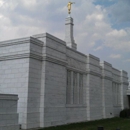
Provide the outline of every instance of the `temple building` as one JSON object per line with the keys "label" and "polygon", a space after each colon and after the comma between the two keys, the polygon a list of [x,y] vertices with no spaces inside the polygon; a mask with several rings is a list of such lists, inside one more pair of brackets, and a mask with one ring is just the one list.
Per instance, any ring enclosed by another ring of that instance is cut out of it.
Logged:
{"label": "temple building", "polygon": [[117,69],[109,63],[105,61],[101,62],[99,58],[90,54],[86,55],[82,53],[77,51],[77,45],[74,39],[73,32],[73,26],[74,26],[72,17],[67,17],[65,24],[65,41],[64,41],[47,33],[35,35],[30,37],[0,42],[0,92],[4,94],[17,94],[19,98],[18,103],[19,124],[21,125],[22,129],[36,128],[41,127],[46,127],[66,124],[68,123],[81,122],[118,116],[120,111],[125,108],[129,108],[129,100],[128,95],[130,95],[130,92],[128,92],[128,75],[126,71]]}

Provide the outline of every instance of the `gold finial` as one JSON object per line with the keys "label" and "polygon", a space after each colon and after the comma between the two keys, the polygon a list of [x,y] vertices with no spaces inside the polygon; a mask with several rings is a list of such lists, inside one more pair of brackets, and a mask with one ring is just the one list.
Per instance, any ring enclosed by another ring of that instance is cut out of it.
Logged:
{"label": "gold finial", "polygon": [[68,6],[67,4],[68,10],[68,14],[72,13],[71,12],[71,5],[75,3],[73,2],[68,2]]}

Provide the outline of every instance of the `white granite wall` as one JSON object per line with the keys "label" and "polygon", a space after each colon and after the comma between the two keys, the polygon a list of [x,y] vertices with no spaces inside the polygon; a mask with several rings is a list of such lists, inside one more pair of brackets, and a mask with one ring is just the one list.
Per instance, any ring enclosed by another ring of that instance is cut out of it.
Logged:
{"label": "white granite wall", "polygon": [[[116,115],[115,111],[119,111],[121,105],[114,107],[113,104],[113,83],[120,83],[120,71],[112,67],[112,65],[106,62],[100,63],[100,59],[90,54],[87,56],[85,55],[65,46],[64,42],[48,34],[43,34],[34,36],[44,42],[43,51],[44,61],[42,67],[42,72],[43,70],[42,77],[43,75],[42,82],[42,87],[44,94],[41,101],[44,101],[41,112],[43,113],[40,120],[45,123],[41,123],[41,126],[49,126],[58,125],[66,123],[78,122],[82,121],[99,119],[104,118],[108,118],[112,117]],[[64,76],[61,81],[64,81],[65,85],[67,88],[66,80],[67,74],[68,69],[71,73],[70,90],[69,88],[70,94],[68,95],[63,91],[69,91],[65,89],[61,91],[56,87],[62,87],[62,86],[58,84],[59,78],[58,75],[60,70]],[[75,73],[77,76],[77,80],[76,84],[79,84],[79,74],[83,75],[83,100],[82,104],[75,100],[79,100],[79,96],[75,96],[79,93],[77,87],[73,86],[75,83],[74,78]],[[62,122],[58,122],[58,118],[60,111],[65,112],[66,114],[61,114],[60,119]],[[57,101],[61,98],[62,102],[62,105],[58,102],[57,102],[53,98],[58,96]],[[58,89],[58,92],[64,93],[60,98],[57,93],[55,94]],[[70,100],[66,102],[66,96],[69,96]],[[121,93],[118,96],[119,100],[121,97]],[[53,77],[55,80],[52,79],[48,77]],[[54,90],[51,85],[51,84],[53,84]],[[60,105],[63,107],[56,107]],[[49,106],[53,106],[53,110],[51,107]],[[58,109],[59,113],[56,113]],[[55,84],[57,84],[54,88]],[[57,117],[56,119],[53,117]],[[59,71],[58,70],[59,67]]]}
{"label": "white granite wall", "polygon": [[[23,129],[41,127],[45,127],[65,124],[68,123],[85,121],[112,117],[118,114],[121,109],[128,107],[128,100],[126,94],[128,83],[128,77],[126,71],[120,71],[112,67],[112,65],[106,62],[100,63],[100,59],[90,54],[87,56],[81,53],[66,46],[65,42],[49,34],[45,33],[45,34],[36,35],[30,38],[26,38],[22,39],[4,42],[0,42],[0,92],[5,93],[14,94],[18,94],[19,98],[18,106],[19,118],[19,122],[22,126]],[[70,85],[70,89],[67,85],[67,71],[70,71]],[[112,101],[118,97],[120,104],[116,105]],[[118,84],[118,86],[113,89],[113,84]],[[69,95],[70,101],[67,101]],[[117,91],[114,89],[118,87]],[[69,89],[70,95],[68,92]]]}
{"label": "white granite wall", "polygon": [[[44,34],[35,36],[33,36],[44,42],[44,45],[42,51],[43,56],[42,67],[41,89],[41,93],[40,106],[40,126],[43,127],[53,126],[57,125],[61,125],[66,123],[66,106],[65,108],[66,102],[66,71],[67,71],[65,66],[66,62],[66,49],[65,42],[64,42],[59,39],[52,36],[48,34]],[[45,94],[43,96],[42,92],[43,93]]]}
{"label": "white granite wall", "polygon": [[25,125],[26,125],[26,128],[35,128],[40,127],[40,105],[41,83],[42,61],[41,54],[42,56],[42,45],[43,47],[42,43],[40,44],[36,44],[33,42],[31,42],[30,45],[30,53],[32,56],[29,60],[29,71],[28,88],[28,97],[27,112],[25,112],[27,115],[27,121]]}
{"label": "white granite wall", "polygon": [[[26,121],[31,118],[28,116],[27,115],[28,111],[32,112],[26,107],[30,107],[30,104],[27,103],[32,101],[33,100],[29,97],[34,96],[34,95],[36,88],[30,90],[29,88],[29,84],[31,87],[31,81],[32,77],[30,75],[34,76],[35,77],[33,74],[32,68],[33,64],[30,60],[29,57],[39,58],[39,56],[36,56],[40,53],[33,53],[36,52],[38,50],[36,46],[32,48],[31,47],[30,42],[36,45],[37,45],[41,46],[41,42],[38,41],[38,40],[31,38],[24,38],[20,39],[12,40],[10,41],[0,42],[0,91],[1,93],[14,94],[18,94],[19,98],[18,104],[19,122],[19,124],[21,124],[23,129],[25,129],[29,126],[27,126],[27,122],[30,123],[30,121]],[[32,119],[36,120],[35,119],[34,116]],[[33,94],[30,95],[31,91]],[[31,54],[30,52],[31,50]]]}
{"label": "white granite wall", "polygon": [[29,64],[29,60],[28,58],[26,59],[18,59],[12,60],[0,61],[0,89],[0,93],[14,94],[18,94],[19,98],[18,105],[19,121],[19,124],[23,124],[26,123],[26,114],[24,114],[27,110],[27,101],[28,93],[27,95],[28,87],[28,80]]}
{"label": "white granite wall", "polygon": [[89,82],[89,107],[90,111],[89,109],[90,117],[89,117],[90,119],[89,120],[101,119],[103,117],[102,114],[102,94],[101,79],[101,72],[99,62],[99,58],[96,57],[92,55],[88,55],[87,62],[87,68],[89,80],[88,82]]}
{"label": "white granite wall", "polygon": [[100,64],[102,68],[102,100],[103,114],[103,118],[110,118],[114,116],[113,105],[113,88],[112,84],[113,86],[112,81],[112,65],[107,62],[103,61],[105,62],[100,62]]}
{"label": "white granite wall", "polygon": [[109,118],[114,117],[113,106],[113,94],[112,90],[113,92],[112,87],[112,81],[107,79],[103,79],[104,81],[104,97],[105,107],[104,105],[105,113],[105,118]]}
{"label": "white granite wall", "polygon": [[45,78],[46,78],[45,84],[46,84],[45,88],[44,105],[44,125],[45,127],[50,126],[60,125],[65,123],[66,119],[66,110],[65,106],[66,100],[66,69],[65,67],[54,63],[48,62],[46,64],[46,74]]}
{"label": "white granite wall", "polygon": [[29,68],[29,76],[28,91],[28,98],[27,113],[27,128],[36,128],[40,126],[40,99],[41,83],[41,74],[42,62],[38,60],[30,58],[29,65],[30,63]]}
{"label": "white granite wall", "polygon": [[121,84],[121,109],[128,108],[129,108],[129,102],[128,104],[129,100],[128,102],[128,96],[126,95],[128,88],[129,83],[128,82],[128,76],[127,72],[126,72],[122,70],[120,74],[121,78],[120,76]]}
{"label": "white granite wall", "polygon": [[101,119],[103,117],[102,114],[102,108],[103,110],[102,105],[102,92],[101,85],[101,81],[100,77],[94,76],[95,75],[90,75],[90,86],[89,90],[90,98],[89,96],[90,100],[90,120]]}
{"label": "white granite wall", "polygon": [[0,130],[19,130],[18,118],[17,107],[17,103],[18,97],[17,95],[1,94],[0,95]]}

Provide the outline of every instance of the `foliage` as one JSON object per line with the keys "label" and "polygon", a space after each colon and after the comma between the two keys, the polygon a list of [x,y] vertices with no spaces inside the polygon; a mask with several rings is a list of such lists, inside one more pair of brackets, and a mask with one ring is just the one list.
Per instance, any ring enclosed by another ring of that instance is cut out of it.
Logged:
{"label": "foliage", "polygon": [[125,109],[120,112],[120,117],[123,118],[130,118],[130,109]]}

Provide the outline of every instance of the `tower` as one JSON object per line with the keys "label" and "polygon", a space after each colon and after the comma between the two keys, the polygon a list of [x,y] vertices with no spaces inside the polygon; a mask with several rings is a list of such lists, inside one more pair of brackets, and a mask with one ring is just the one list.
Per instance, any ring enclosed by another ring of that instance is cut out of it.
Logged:
{"label": "tower", "polygon": [[73,23],[73,19],[70,15],[71,11],[71,5],[75,3],[73,2],[74,3],[70,2],[69,2],[67,6],[68,8],[68,12],[69,16],[66,18],[65,27],[65,37],[66,45],[71,48],[75,50],[77,50],[77,45],[75,43],[73,35],[73,28],[74,24]]}
{"label": "tower", "polygon": [[66,18],[65,27],[65,37],[66,45],[71,48],[75,50],[77,50],[77,44],[75,42],[73,35],[73,26],[74,26],[73,22],[73,18],[69,16],[69,17]]}

